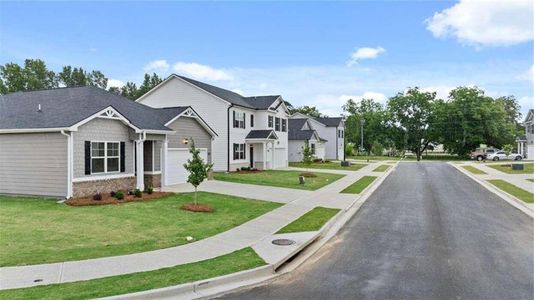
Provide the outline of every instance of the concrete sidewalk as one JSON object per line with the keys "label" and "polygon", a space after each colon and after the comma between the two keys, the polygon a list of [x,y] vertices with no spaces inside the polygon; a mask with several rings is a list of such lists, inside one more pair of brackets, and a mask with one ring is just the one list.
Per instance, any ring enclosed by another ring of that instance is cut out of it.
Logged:
{"label": "concrete sidewalk", "polygon": [[[313,192],[253,185],[213,181],[205,184],[202,190],[258,199],[287,203],[283,206],[230,230],[202,240],[188,244],[164,249],[127,255],[58,263],[0,268],[0,289],[18,288],[57,283],[80,281],[131,273],[149,271],[208,259],[227,254],[239,249],[257,244],[267,237],[271,236],[281,228],[298,218],[316,206],[320,206],[343,209],[349,209],[358,199],[359,195],[339,194],[339,192],[363,176],[370,175],[383,175],[388,172],[376,173],[371,171],[381,163],[373,163],[357,171],[329,171],[345,174],[343,178]],[[171,188],[175,191],[186,191],[185,187],[176,186]],[[35,282],[38,278],[42,281]]]}
{"label": "concrete sidewalk", "polygon": [[[485,180],[490,179],[501,179],[509,182],[521,188],[534,193],[534,183],[526,179],[534,179],[534,174],[511,174],[505,173],[490,167],[486,164],[478,163],[470,163],[462,165],[470,165],[483,171],[488,174],[482,175],[474,174]],[[501,162],[498,164],[507,164],[502,162]]]}

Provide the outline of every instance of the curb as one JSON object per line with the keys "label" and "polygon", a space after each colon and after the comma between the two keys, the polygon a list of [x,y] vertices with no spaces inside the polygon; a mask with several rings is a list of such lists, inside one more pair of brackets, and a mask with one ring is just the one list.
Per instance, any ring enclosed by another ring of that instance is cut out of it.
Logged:
{"label": "curb", "polygon": [[528,216],[534,219],[534,210],[529,207],[521,200],[503,191],[481,179],[477,177],[461,167],[448,162],[448,164],[452,166],[456,169],[476,182],[494,194],[498,196],[514,207],[526,214]]}
{"label": "curb", "polygon": [[285,258],[274,264],[212,278],[184,284],[156,289],[102,298],[106,300],[141,299],[209,299],[255,286],[268,283],[278,277],[289,273],[302,264],[335,236],[344,225],[358,212],[360,208],[365,202],[398,165],[394,164],[370,185],[364,189],[360,195],[353,202],[350,206],[342,210],[326,223],[316,234]]}

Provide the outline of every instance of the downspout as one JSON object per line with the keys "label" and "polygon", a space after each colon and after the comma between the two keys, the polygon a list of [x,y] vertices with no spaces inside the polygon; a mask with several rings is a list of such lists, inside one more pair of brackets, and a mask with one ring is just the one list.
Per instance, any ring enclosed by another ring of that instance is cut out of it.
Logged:
{"label": "downspout", "polygon": [[230,172],[230,109],[235,105],[231,104],[230,105],[227,109],[227,172]]}
{"label": "downspout", "polygon": [[72,132],[69,134],[66,133],[65,130],[61,130],[61,134],[67,137],[67,192],[66,199],[68,199],[72,197],[72,181],[73,173],[72,175],[73,157],[73,151]]}

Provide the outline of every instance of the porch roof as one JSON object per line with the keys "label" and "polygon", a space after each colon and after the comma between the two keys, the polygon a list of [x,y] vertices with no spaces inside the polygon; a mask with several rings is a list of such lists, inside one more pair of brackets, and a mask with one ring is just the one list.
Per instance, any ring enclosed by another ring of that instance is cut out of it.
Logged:
{"label": "porch roof", "polygon": [[245,139],[248,140],[274,140],[278,139],[277,135],[276,134],[273,130],[251,130],[247,135]]}

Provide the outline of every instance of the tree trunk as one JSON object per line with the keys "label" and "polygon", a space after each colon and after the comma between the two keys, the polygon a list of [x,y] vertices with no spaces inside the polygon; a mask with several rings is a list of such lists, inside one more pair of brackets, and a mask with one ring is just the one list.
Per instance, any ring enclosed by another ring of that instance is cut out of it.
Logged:
{"label": "tree trunk", "polygon": [[194,204],[195,206],[198,205],[197,200],[197,186],[195,186],[194,199]]}
{"label": "tree trunk", "polygon": [[417,147],[416,152],[417,161],[420,161],[421,159],[421,150],[422,149],[418,148]]}

